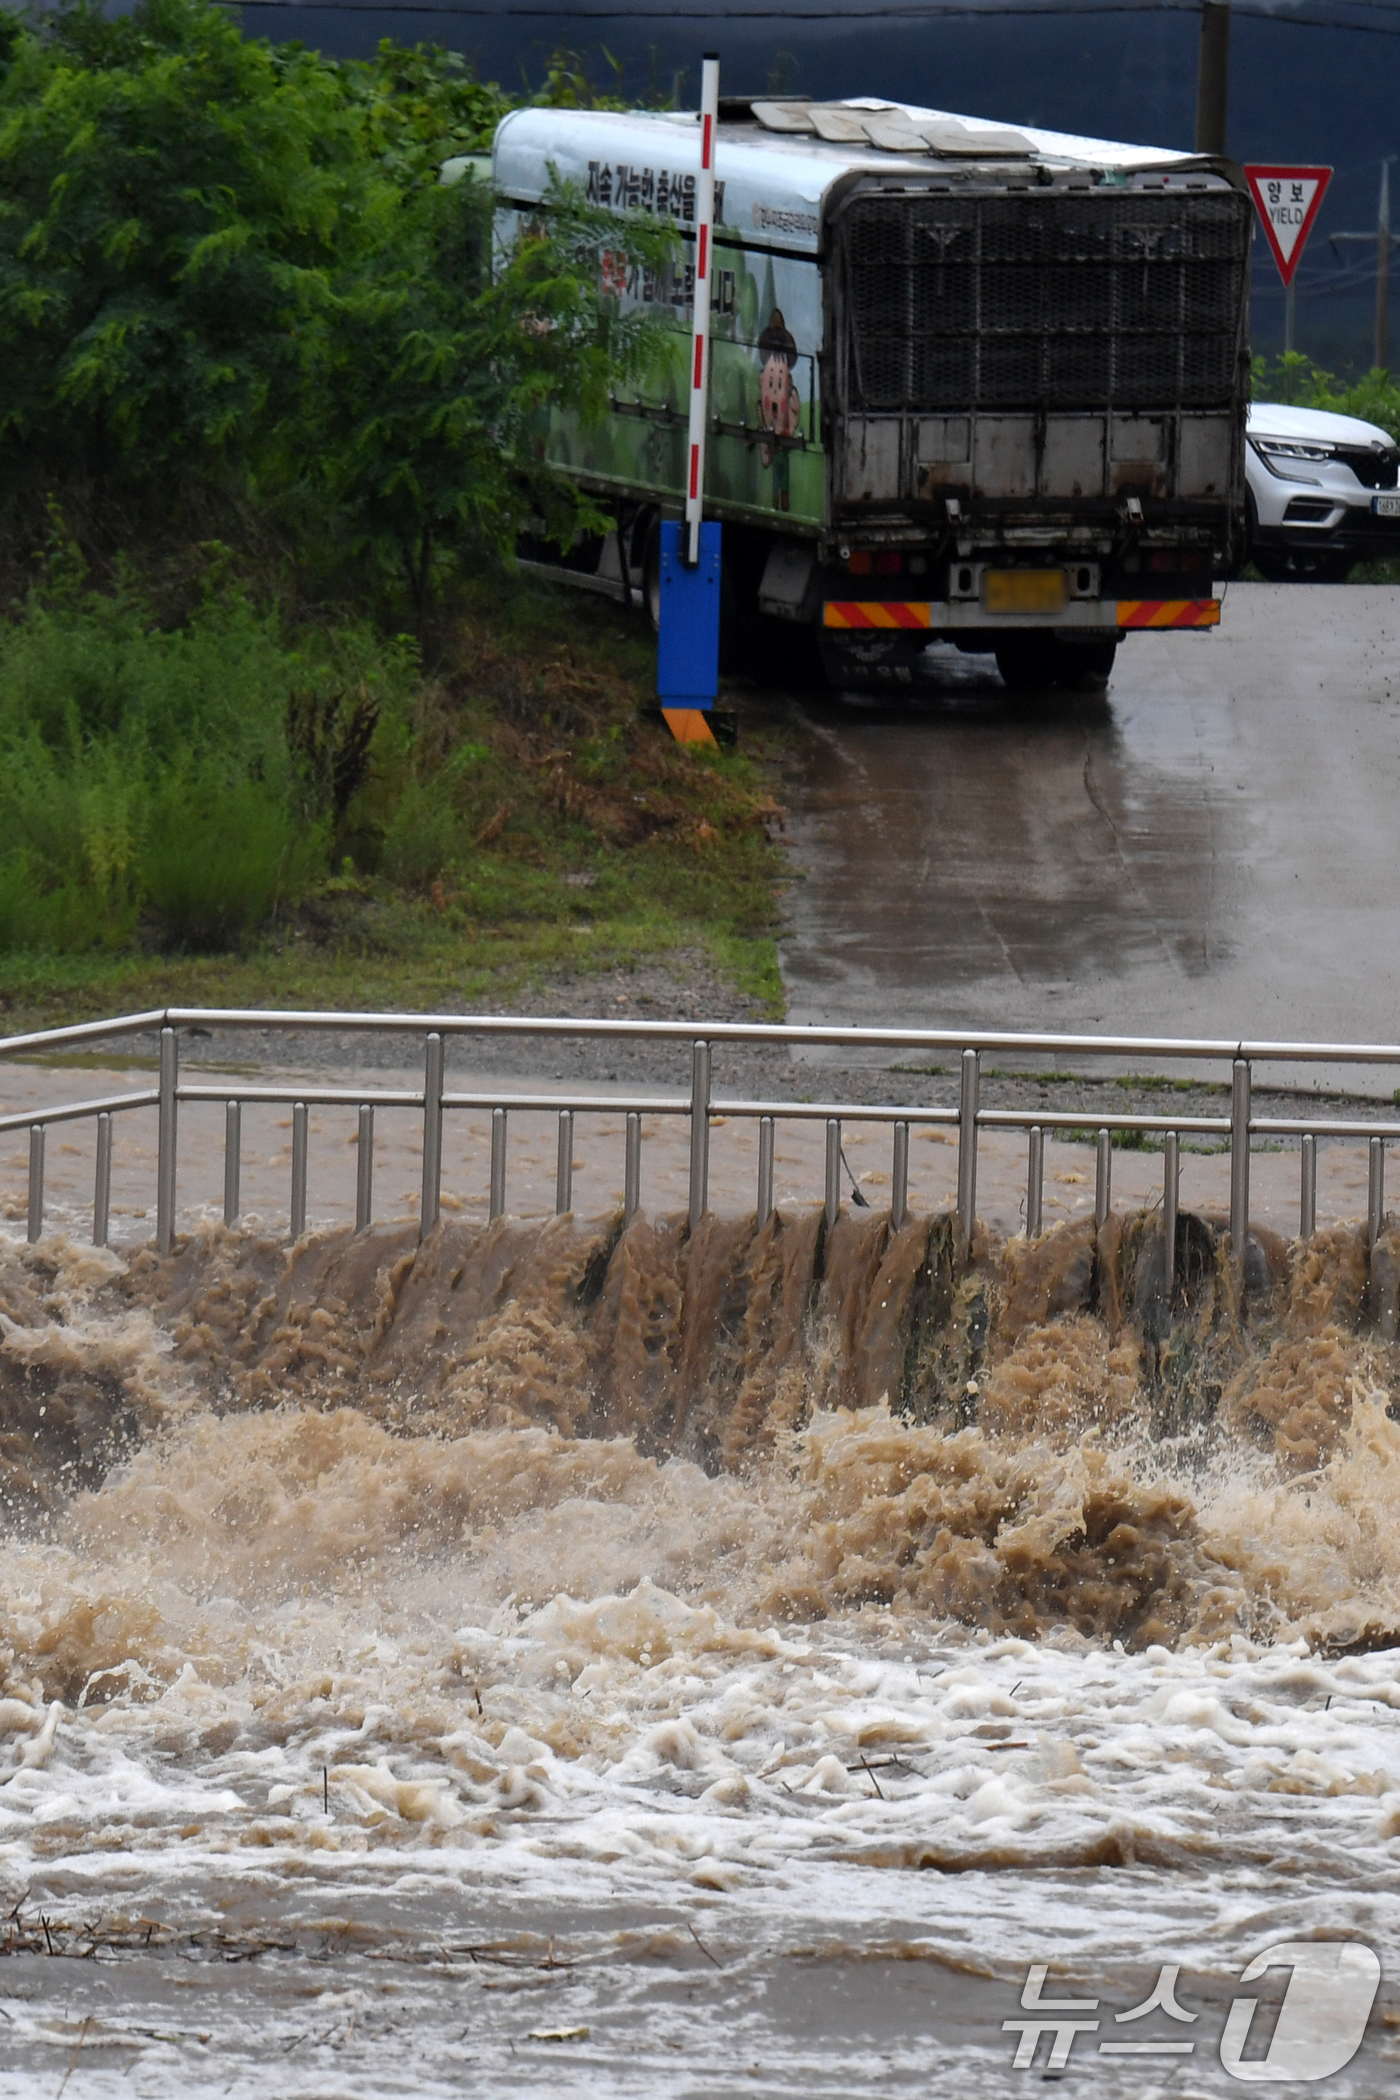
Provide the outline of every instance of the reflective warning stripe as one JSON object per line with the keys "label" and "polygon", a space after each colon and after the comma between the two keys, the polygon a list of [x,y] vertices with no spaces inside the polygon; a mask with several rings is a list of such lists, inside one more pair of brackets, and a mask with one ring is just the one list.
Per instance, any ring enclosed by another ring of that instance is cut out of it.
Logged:
{"label": "reflective warning stripe", "polygon": [[[933,606],[927,602],[889,601],[829,601],[824,604],[823,621],[827,629],[860,630],[883,629],[926,630],[933,626]],[[1214,627],[1220,623],[1221,601],[1210,598],[1187,600],[1117,600],[1116,623],[1122,629],[1181,629]],[[989,624],[996,625],[996,615],[990,615]]]}
{"label": "reflective warning stripe", "polygon": [[661,712],[675,740],[684,744],[703,744],[714,745],[716,741],[709,724],[707,710],[663,707]]}
{"label": "reflective warning stripe", "polygon": [[688,423],[688,472],[685,509],[688,563],[694,565],[699,559],[699,536],[704,504],[706,425],[706,408],[710,362],[712,228],[715,196],[714,152],[718,110],[719,64],[713,53],[702,61],[700,167],[696,196],[697,245],[693,303],[693,351]]}
{"label": "reflective warning stripe", "polygon": [[824,607],[824,623],[826,627],[840,629],[929,629],[932,624],[932,606],[926,602],[827,602]]}
{"label": "reflective warning stripe", "polygon": [[1142,628],[1203,628],[1218,625],[1220,618],[1220,600],[1208,599],[1149,601],[1118,600],[1117,605],[1118,626],[1125,629]]}

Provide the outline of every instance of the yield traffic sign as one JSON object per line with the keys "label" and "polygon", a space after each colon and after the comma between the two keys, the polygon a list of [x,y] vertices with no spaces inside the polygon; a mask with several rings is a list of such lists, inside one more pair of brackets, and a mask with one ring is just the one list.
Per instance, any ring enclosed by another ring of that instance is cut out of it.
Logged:
{"label": "yield traffic sign", "polygon": [[1245,165],[1244,173],[1285,288],[1290,286],[1333,172],[1330,166],[1306,166]]}

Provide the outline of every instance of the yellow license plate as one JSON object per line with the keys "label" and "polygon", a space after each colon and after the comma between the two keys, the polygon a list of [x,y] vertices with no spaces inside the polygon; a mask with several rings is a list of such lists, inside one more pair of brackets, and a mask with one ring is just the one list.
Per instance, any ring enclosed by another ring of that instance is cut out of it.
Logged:
{"label": "yellow license plate", "polygon": [[1065,573],[1059,569],[1042,571],[1030,570],[985,571],[983,578],[983,603],[989,613],[1039,614],[1060,611],[1066,602]]}

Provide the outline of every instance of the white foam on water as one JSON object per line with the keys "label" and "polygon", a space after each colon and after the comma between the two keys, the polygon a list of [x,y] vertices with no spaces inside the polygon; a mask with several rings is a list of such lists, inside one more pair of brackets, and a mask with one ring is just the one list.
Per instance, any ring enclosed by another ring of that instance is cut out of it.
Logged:
{"label": "white foam on water", "polygon": [[[1172,1962],[1218,2029],[1235,1978],[1260,1947],[1321,1934],[1364,1939],[1393,1975],[1400,1952],[1400,1649],[1328,1653],[1367,1624],[1400,1625],[1399,1434],[1382,1389],[1359,1379],[1303,1474],[1247,1441],[1153,1443],[1113,1421],[1048,1438],[1010,1421],[944,1434],[870,1407],[818,1413],[737,1476],[536,1425],[405,1436],[346,1406],[220,1413],[142,1308],[103,1308],[111,1262],[73,1255],[51,1284],[52,1325],[9,1316],[4,1349],[81,1376],[118,1376],[141,1433],[99,1482],[12,1530],[0,1550],[0,1949],[0,2007],[20,2071],[0,2066],[0,2093],[31,2091],[35,2065],[75,2052],[69,2093],[255,2091],[271,2073],[285,2094],[460,2091],[471,2066],[495,2090],[576,2092],[848,2091],[882,2078],[928,2093],[1021,2091],[1001,2027],[1033,1962],[1121,2009]],[[1080,1630],[1064,1597],[1115,1595],[1129,1577],[1176,1635],[1135,1648]],[[1092,2061],[1096,2094],[1230,2090],[1211,2043],[1184,2081]],[[789,1994],[879,1973],[887,1998],[826,2034]],[[147,1941],[199,1986],[178,2019],[141,1961]],[[1328,2090],[1367,2096],[1388,2043],[1384,2033]],[[345,1986],[307,1985],[305,1963],[320,1945]],[[977,1597],[993,1619],[1025,1619],[1031,1635],[976,1629]],[[638,1933],[673,1984],[643,1986]]]}

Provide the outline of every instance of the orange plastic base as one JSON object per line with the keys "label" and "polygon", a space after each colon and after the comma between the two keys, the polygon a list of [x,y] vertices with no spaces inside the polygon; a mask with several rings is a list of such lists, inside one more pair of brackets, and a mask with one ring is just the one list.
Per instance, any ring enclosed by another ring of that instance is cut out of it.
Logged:
{"label": "orange plastic base", "polygon": [[676,741],[685,744],[714,745],[716,741],[709,724],[707,711],[699,709],[662,708],[662,714]]}

